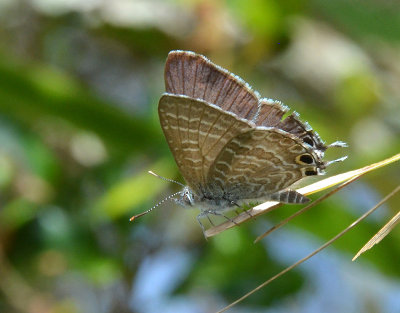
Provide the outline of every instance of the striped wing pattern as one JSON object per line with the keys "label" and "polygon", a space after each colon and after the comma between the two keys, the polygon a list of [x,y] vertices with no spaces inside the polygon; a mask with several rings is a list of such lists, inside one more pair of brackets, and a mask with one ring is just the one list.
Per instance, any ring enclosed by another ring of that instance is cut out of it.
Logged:
{"label": "striped wing pattern", "polygon": [[197,192],[204,191],[208,171],[220,152],[231,139],[252,128],[251,124],[238,118],[232,114],[228,114],[216,106],[211,105],[200,100],[187,97],[168,94],[164,94],[161,98],[159,104],[159,113],[160,121],[163,131],[173,155],[182,175],[188,184],[190,188]]}
{"label": "striped wing pattern", "polygon": [[257,199],[286,188],[304,176],[305,170],[311,166],[295,162],[297,156],[306,153],[315,160],[316,156],[311,153],[298,139],[276,129],[271,128],[269,129],[253,129],[237,136],[230,141],[221,152],[211,168],[208,178],[210,182],[214,182],[219,185],[233,198],[237,195],[237,199]]}

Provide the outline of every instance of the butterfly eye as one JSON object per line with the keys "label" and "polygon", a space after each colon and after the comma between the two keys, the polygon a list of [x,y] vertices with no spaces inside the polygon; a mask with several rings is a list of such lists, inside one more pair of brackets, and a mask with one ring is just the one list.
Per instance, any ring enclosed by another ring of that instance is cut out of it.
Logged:
{"label": "butterfly eye", "polygon": [[296,157],[296,161],[297,163],[302,165],[311,164],[315,161],[314,160],[311,155],[307,154],[303,154],[301,155]]}

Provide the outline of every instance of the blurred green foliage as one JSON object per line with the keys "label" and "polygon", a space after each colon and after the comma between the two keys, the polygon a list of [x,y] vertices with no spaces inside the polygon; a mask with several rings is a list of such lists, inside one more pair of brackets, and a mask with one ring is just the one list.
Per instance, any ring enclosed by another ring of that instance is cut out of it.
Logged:
{"label": "blurred green foliage", "polygon": [[[262,244],[252,245],[255,236],[296,209],[288,206],[206,241],[195,219],[197,212],[183,209],[166,203],[138,221],[129,224],[129,217],[145,210],[176,190],[176,186],[146,174],[151,170],[165,177],[181,180],[160,129],[157,113],[157,101],[163,90],[163,65],[168,52],[173,49],[188,49],[207,55],[214,62],[241,76],[265,97],[279,99],[301,114],[328,143],[337,140],[349,142],[350,149],[328,151],[328,160],[348,154],[348,160],[329,169],[329,175],[360,167],[400,152],[400,7],[396,1],[302,1],[279,1],[273,0],[229,1],[58,1],[19,0],[0,2],[0,312],[211,312],[234,300],[309,252],[320,243],[332,237],[400,183],[400,172],[398,163],[376,171],[294,221],[280,232],[290,237],[289,245],[277,234]],[[295,312],[294,306],[305,312],[364,312],[371,303],[381,312],[400,312],[400,302],[390,295],[400,292],[400,229],[395,229],[382,243],[353,263],[350,257],[400,208],[398,195],[376,214],[339,241],[329,253],[331,262],[318,257],[312,266],[293,271],[251,297],[238,307],[237,312]],[[385,295],[376,291],[379,286],[386,290]],[[356,288],[357,293],[345,292]]]}

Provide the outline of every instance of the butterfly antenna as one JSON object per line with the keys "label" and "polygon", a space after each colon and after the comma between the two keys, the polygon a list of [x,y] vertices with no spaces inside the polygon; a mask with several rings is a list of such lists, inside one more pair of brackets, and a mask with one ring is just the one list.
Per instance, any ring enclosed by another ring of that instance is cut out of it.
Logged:
{"label": "butterfly antenna", "polygon": [[175,183],[183,187],[185,187],[185,185],[181,183],[174,180],[163,177],[151,171],[148,171],[148,173],[156,177],[169,182]]}
{"label": "butterfly antenna", "polygon": [[180,191],[178,192],[177,192],[168,196],[152,207],[146,211],[139,214],[135,215],[130,218],[130,221],[132,221],[144,215],[145,215],[150,212],[157,207],[166,201],[169,200],[175,196],[181,193],[181,191]]}

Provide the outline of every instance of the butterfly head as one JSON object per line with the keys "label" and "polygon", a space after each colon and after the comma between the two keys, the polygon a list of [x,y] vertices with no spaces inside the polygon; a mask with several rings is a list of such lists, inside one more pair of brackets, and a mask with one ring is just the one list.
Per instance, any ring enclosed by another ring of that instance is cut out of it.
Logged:
{"label": "butterfly head", "polygon": [[176,203],[180,205],[185,207],[189,206],[193,206],[195,203],[195,195],[190,188],[186,186],[182,191],[178,193],[178,197],[174,199]]}

